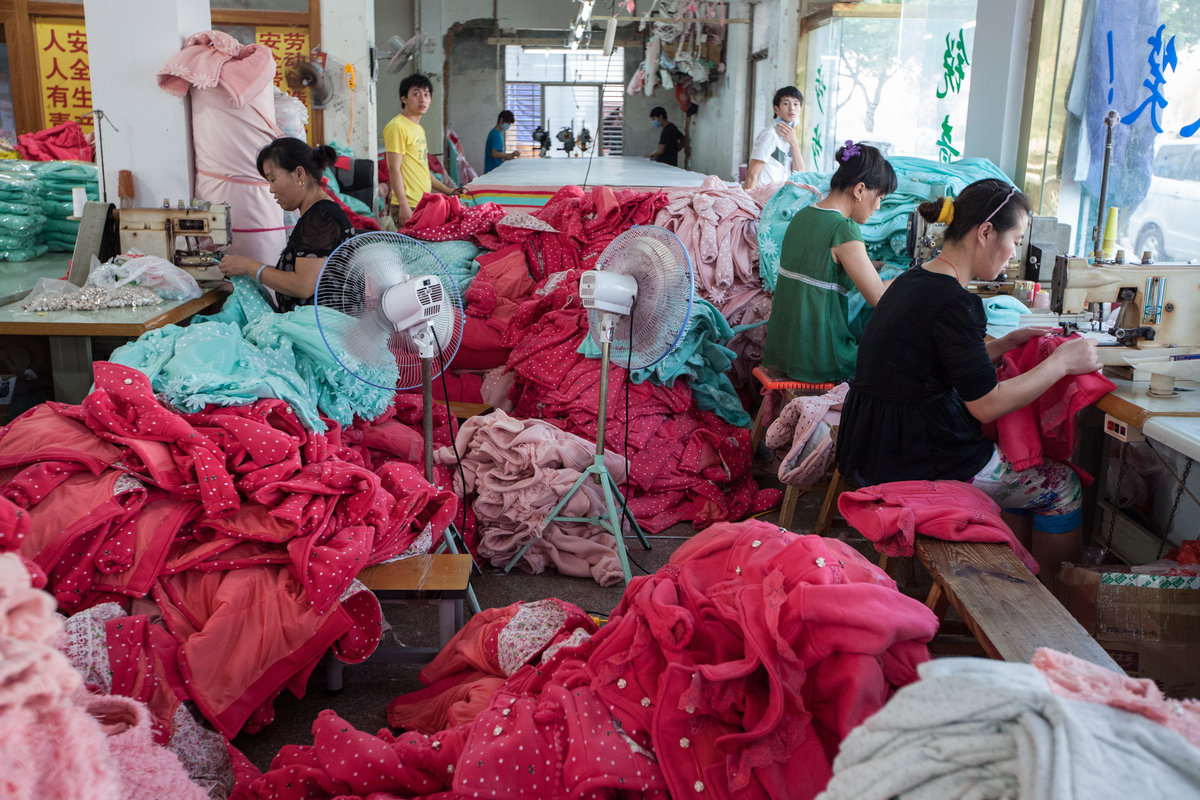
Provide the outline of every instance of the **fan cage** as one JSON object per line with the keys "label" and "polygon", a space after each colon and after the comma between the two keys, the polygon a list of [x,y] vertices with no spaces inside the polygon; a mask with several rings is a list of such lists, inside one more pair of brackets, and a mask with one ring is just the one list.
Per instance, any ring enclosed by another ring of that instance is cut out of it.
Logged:
{"label": "fan cage", "polygon": [[[407,333],[395,330],[381,309],[384,291],[400,282],[425,276],[436,276],[442,284],[441,312],[428,321],[436,334],[440,350],[433,359],[435,377],[443,372],[453,360],[461,344],[464,320],[462,298],[448,270],[435,253],[423,243],[405,235],[388,232],[371,232],[353,237],[342,244],[329,256],[318,277],[315,299],[318,328],[328,349],[341,366],[358,379],[378,388],[397,391],[415,388],[421,385],[420,359],[417,345]],[[386,365],[386,359],[394,359],[399,373],[395,385],[381,385],[374,373]],[[321,313],[323,309],[333,309],[353,321],[348,325],[344,319]]]}

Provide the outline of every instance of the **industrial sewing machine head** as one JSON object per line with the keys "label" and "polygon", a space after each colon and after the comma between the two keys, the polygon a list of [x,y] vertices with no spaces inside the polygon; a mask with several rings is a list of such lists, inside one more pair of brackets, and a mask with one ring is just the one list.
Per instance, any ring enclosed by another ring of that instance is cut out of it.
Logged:
{"label": "industrial sewing machine head", "polygon": [[210,239],[212,247],[223,247],[230,243],[232,236],[230,207],[223,204],[204,204],[185,207],[181,201],[179,208],[125,208],[117,211],[121,253],[136,249],[144,254],[158,256],[168,260],[193,275],[198,280],[221,279],[218,266],[219,258],[215,257],[212,250],[202,246],[201,239]]}
{"label": "industrial sewing machine head", "polygon": [[1082,257],[1058,256],[1055,261],[1051,297],[1052,310],[1061,313],[1099,312],[1094,304],[1119,303],[1121,307],[1115,323],[1108,332],[1124,345],[1139,348],[1183,347],[1200,345],[1200,265],[1175,262],[1142,264],[1103,262],[1091,265]]}
{"label": "industrial sewing machine head", "polygon": [[[1035,282],[1046,282],[1050,280],[1055,257],[1070,248],[1071,227],[1054,217],[1032,216],[1015,257],[1009,264],[1002,279],[1021,280]],[[914,210],[909,216],[907,249],[916,266],[935,258],[942,248],[947,224],[943,223],[929,223]]]}
{"label": "industrial sewing machine head", "polygon": [[81,286],[86,277],[91,255],[103,262],[113,256],[135,249],[143,254],[161,257],[190,273],[198,281],[223,279],[219,267],[219,256],[214,249],[230,244],[232,239],[231,211],[228,205],[203,203],[186,206],[181,200],[178,208],[116,208],[109,203],[89,202],[85,206],[72,263],[71,280]]}

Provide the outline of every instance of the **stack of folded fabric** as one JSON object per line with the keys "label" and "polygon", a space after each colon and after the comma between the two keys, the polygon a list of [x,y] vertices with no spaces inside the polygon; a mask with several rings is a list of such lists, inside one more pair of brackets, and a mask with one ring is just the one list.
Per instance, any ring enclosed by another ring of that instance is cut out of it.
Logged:
{"label": "stack of folded fabric", "polygon": [[[988,160],[980,158],[964,159],[949,164],[913,157],[892,157],[888,159],[898,177],[898,189],[883,199],[881,207],[861,229],[871,259],[906,268],[911,262],[906,250],[908,216],[922,202],[959,191],[975,181],[996,178],[1009,182],[1007,176]],[[828,193],[832,173],[793,173],[790,183],[785,183],[764,206],[758,233],[761,278],[766,289],[773,292],[778,276],[780,251],[785,232],[796,212],[818,199],[812,192],[795,184],[808,184]]]}
{"label": "stack of folded fabric", "polygon": [[40,191],[40,182],[27,161],[0,160],[0,260],[13,261],[27,261],[44,254],[49,248],[42,240],[47,219],[44,203]]}
{"label": "stack of folded fabric", "polygon": [[32,171],[38,176],[45,215],[48,219],[43,234],[44,243],[53,251],[72,252],[78,235],[79,221],[66,218],[73,216],[72,190],[77,187],[85,188],[89,200],[100,200],[97,168],[94,164],[74,161],[48,161],[32,165]]}

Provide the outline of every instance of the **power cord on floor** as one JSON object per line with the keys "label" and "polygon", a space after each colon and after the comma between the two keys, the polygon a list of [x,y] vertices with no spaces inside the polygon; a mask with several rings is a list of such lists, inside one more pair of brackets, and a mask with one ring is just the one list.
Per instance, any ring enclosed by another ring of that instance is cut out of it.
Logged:
{"label": "power cord on floor", "polygon": [[467,497],[468,493],[464,470],[461,461],[460,455],[457,449],[456,434],[453,423],[454,415],[450,410],[448,389],[445,377],[447,366],[444,361],[444,357],[435,326],[430,326],[439,352],[438,358],[440,367],[440,376],[443,387],[443,393],[450,431],[452,446],[462,484],[462,526],[460,533],[464,549],[468,550],[466,540]]}

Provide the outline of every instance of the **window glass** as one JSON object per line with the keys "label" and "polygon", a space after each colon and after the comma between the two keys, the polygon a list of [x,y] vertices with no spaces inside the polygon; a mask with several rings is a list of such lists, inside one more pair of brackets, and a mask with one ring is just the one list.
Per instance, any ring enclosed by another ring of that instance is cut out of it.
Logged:
{"label": "window glass", "polygon": [[552,140],[551,157],[563,157],[562,144],[556,137],[563,128],[570,127],[578,139],[586,125],[598,155],[622,155],[624,87],[624,49],[617,46],[611,56],[605,57],[599,49],[574,51],[550,48],[527,48],[511,45],[505,48],[506,78],[506,107],[514,113],[517,122],[506,132],[505,150],[519,150],[524,155],[537,155],[541,148],[532,140],[534,129],[540,125],[549,130]]}
{"label": "window glass", "polygon": [[[916,156],[949,162],[960,158],[965,133],[976,10],[976,0],[897,0],[859,6],[852,17],[835,17],[810,35],[806,101],[817,105],[812,115],[816,128],[806,132],[811,161],[819,170],[831,170],[837,147],[846,140],[865,141],[880,147],[886,154]],[[904,124],[888,124],[902,119]]]}
{"label": "window glass", "polygon": [[1200,259],[1200,164],[1200,16],[1195,3],[1148,0],[1127,4],[1105,0],[1062,0],[1064,20],[1073,9],[1079,24],[1063,24],[1057,32],[1058,68],[1044,80],[1038,75],[1040,88],[1051,82],[1067,88],[1061,101],[1061,126],[1054,119],[1048,133],[1035,119],[1030,141],[1046,135],[1046,150],[1062,153],[1055,165],[1048,159],[1044,171],[1031,157],[1025,187],[1037,197],[1039,210],[1073,226],[1074,253],[1091,254],[1099,204],[1106,136],[1105,117],[1114,112],[1113,154],[1108,187],[1108,206],[1118,208],[1117,247],[1132,261],[1148,250],[1156,261]]}

